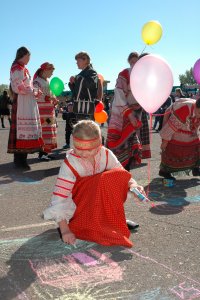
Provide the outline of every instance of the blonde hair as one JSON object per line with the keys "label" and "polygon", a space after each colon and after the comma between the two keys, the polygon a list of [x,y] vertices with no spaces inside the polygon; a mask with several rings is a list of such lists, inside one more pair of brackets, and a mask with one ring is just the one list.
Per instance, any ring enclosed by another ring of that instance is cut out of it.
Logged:
{"label": "blonde hair", "polygon": [[176,87],[175,92],[179,92],[182,98],[183,96],[184,98],[184,94],[181,89],[182,88],[177,88]]}
{"label": "blonde hair", "polygon": [[94,121],[90,120],[82,120],[78,122],[78,123],[74,125],[72,135],[77,138],[82,139],[88,140],[90,139],[94,139],[100,137],[101,137],[101,133],[99,125],[97,125]]}

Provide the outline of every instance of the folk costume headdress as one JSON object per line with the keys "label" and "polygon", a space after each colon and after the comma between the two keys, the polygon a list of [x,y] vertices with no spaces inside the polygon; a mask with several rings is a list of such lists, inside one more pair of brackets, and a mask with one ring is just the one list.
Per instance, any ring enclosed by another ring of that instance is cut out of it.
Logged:
{"label": "folk costume headdress", "polygon": [[81,150],[92,150],[100,146],[101,144],[101,138],[99,137],[92,139],[87,140],[78,138],[77,137],[73,137],[73,144],[76,149]]}
{"label": "folk costume headdress", "polygon": [[33,79],[34,80],[38,77],[41,71],[46,70],[54,70],[55,69],[53,64],[51,64],[47,62],[43,63],[40,67],[35,73]]}

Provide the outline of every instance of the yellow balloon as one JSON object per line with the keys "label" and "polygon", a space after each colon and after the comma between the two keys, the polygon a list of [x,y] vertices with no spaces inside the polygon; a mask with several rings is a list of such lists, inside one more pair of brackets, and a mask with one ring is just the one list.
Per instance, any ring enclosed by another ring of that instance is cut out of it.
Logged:
{"label": "yellow balloon", "polygon": [[161,24],[157,21],[150,21],[145,24],[144,25],[142,29],[142,38],[145,43],[145,44],[150,45],[154,44],[159,41],[162,35],[162,28]]}

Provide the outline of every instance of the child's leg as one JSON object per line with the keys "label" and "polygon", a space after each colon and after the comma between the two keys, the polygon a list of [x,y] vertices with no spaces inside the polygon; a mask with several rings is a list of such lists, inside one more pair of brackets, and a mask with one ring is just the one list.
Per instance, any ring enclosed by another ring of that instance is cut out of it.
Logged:
{"label": "child's leg", "polygon": [[65,136],[66,144],[69,145],[70,145],[70,138],[72,131],[72,130],[68,128],[67,130],[66,128]]}
{"label": "child's leg", "polygon": [[2,128],[5,128],[4,121],[4,117],[1,117]]}

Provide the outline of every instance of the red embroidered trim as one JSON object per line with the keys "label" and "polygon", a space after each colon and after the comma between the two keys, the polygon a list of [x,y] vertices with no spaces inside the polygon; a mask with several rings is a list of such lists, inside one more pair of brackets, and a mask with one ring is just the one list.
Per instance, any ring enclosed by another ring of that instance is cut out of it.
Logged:
{"label": "red embroidered trim", "polygon": [[65,195],[54,192],[53,193],[54,195],[59,196],[63,198],[68,198],[68,196],[65,196]]}
{"label": "red embroidered trim", "polygon": [[[57,179],[61,180],[65,182],[69,182],[69,183],[73,184],[76,183],[68,180],[66,180],[62,178],[58,177]],[[65,160],[64,161],[66,164]]]}

